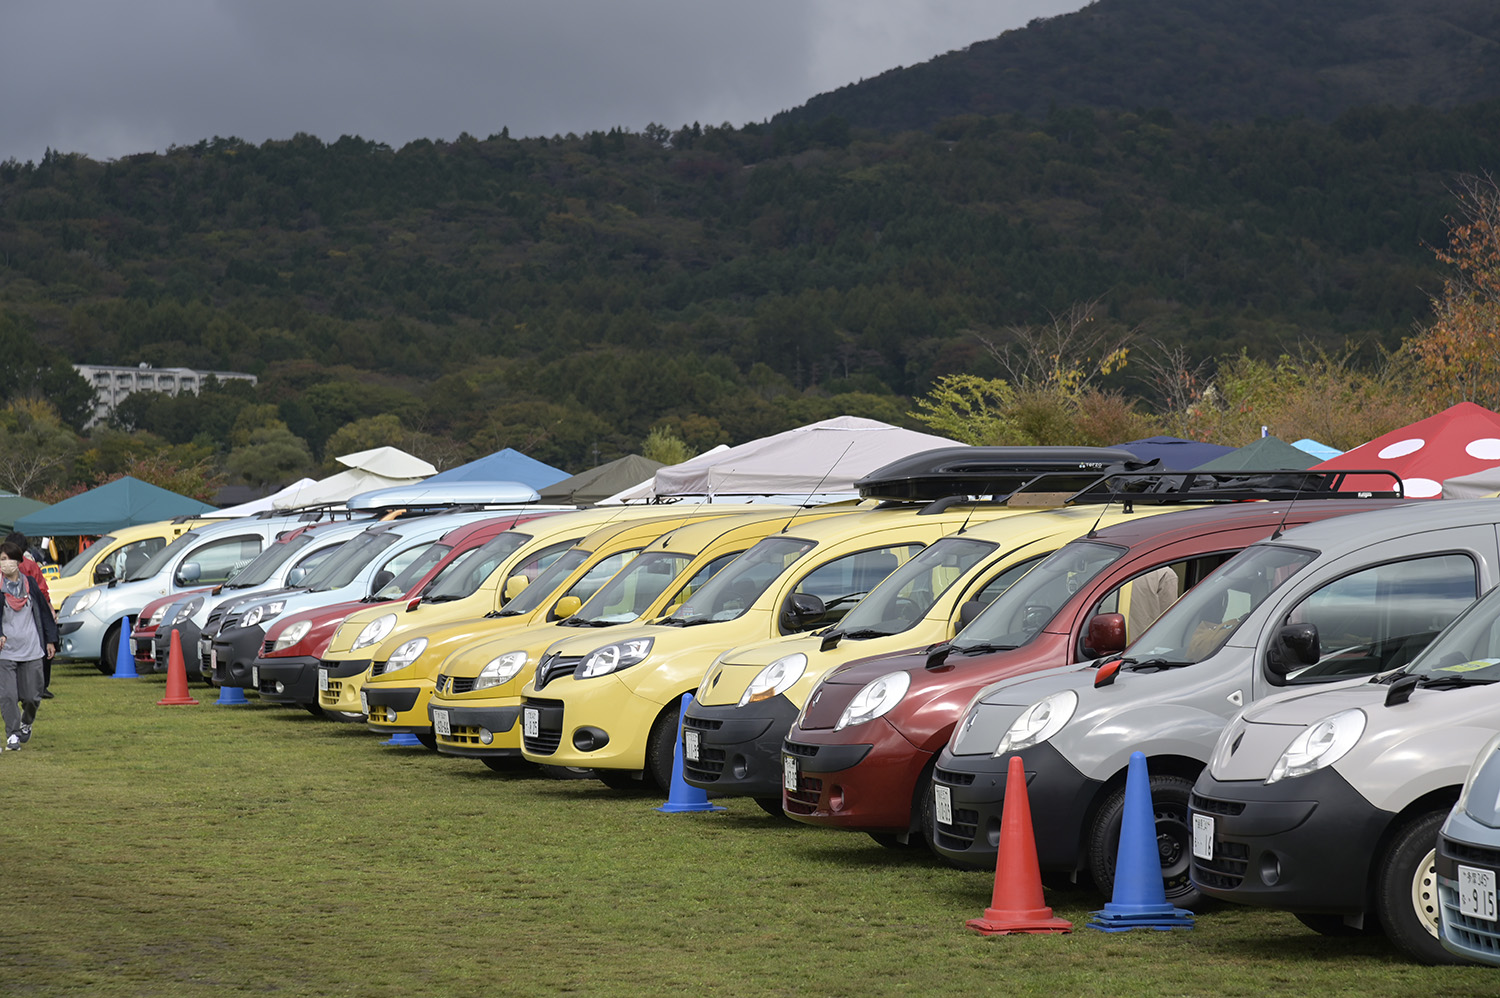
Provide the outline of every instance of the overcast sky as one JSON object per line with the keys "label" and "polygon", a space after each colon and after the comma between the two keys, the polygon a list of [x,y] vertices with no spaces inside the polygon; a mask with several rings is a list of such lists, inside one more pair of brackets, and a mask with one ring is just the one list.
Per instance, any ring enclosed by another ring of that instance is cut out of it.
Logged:
{"label": "overcast sky", "polygon": [[758,122],[818,94],[901,65],[912,65],[1041,18],[1082,8],[1080,0],[481,0],[0,0],[0,159],[38,160],[47,147],[104,160],[225,135],[258,143],[307,131],[328,142],[348,133],[398,146],[417,138],[452,139],[465,131],[482,139],[507,127],[515,137],[646,126]]}

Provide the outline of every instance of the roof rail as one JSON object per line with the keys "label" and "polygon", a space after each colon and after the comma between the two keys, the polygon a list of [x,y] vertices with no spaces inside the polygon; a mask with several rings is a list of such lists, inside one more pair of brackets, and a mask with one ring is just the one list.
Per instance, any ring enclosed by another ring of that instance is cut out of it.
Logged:
{"label": "roof rail", "polygon": [[[1372,498],[1404,499],[1404,485],[1399,475],[1387,469],[1308,471],[1289,470],[1190,472],[1150,470],[1117,470],[1103,475],[1094,483],[1068,497],[1067,504],[1115,501],[1155,504]],[[1346,480],[1354,476],[1373,476],[1390,479],[1394,486],[1389,490],[1343,490]]]}

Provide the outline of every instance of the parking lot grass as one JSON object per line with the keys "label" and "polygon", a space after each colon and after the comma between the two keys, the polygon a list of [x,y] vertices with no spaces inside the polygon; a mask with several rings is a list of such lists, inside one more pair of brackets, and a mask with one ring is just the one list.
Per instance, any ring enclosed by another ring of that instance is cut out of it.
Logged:
{"label": "parking lot grass", "polygon": [[0,865],[7,902],[0,937],[0,990],[12,995],[362,995],[380,998],[425,994],[766,995],[1058,995],[1179,996],[1496,994],[1500,969],[1420,967],[1401,960],[1381,939],[1324,939],[1284,914],[1229,907],[1202,911],[1192,932],[1104,934],[1083,927],[1103,899],[1083,890],[1048,891],[1048,903],[1077,926],[1072,935],[981,938],[963,926],[989,904],[992,876],[945,867],[919,850],[889,851],[864,837],[772,819],[749,801],[731,800],[725,813],[668,815],[656,811],[660,796],[618,794],[591,780],[554,780],[528,768],[497,774],[474,762],[388,745],[361,727],[263,703],[218,708],[215,691],[194,685],[200,706],[160,706],[164,676],[115,681],[79,664],[60,664],[31,745],[0,757],[5,800]]}

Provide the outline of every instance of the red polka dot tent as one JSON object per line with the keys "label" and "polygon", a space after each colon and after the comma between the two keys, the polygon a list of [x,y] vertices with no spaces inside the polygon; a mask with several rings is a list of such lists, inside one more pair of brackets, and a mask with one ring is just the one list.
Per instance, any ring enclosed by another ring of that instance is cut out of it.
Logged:
{"label": "red polka dot tent", "polygon": [[[1442,492],[1442,482],[1446,479],[1468,474],[1500,464],[1500,415],[1473,403],[1463,402],[1429,417],[1388,433],[1327,461],[1314,465],[1311,470],[1387,469],[1401,476],[1406,496],[1412,498],[1438,498]],[[1345,482],[1345,489],[1370,488],[1389,488],[1372,477],[1362,477]]]}

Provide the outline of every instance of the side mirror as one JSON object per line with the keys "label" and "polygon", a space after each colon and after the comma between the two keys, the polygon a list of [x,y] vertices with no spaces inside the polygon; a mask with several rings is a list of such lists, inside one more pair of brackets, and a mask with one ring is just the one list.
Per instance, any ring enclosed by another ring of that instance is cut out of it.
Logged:
{"label": "side mirror", "polygon": [[507,602],[513,599],[521,593],[529,584],[529,579],[523,575],[516,575],[508,579],[505,584],[503,592],[503,600]]}
{"label": "side mirror", "polygon": [[1127,645],[1126,621],[1124,615],[1117,613],[1106,613],[1096,615],[1089,620],[1085,635],[1084,644],[1086,652],[1095,657],[1110,655],[1123,651]]}
{"label": "side mirror", "polygon": [[377,573],[372,581],[370,593],[377,593],[394,579],[394,575],[391,571],[383,569]]}
{"label": "side mirror", "polygon": [[826,606],[819,597],[806,593],[794,593],[788,599],[781,613],[781,624],[784,630],[791,631],[802,630],[822,619],[826,612]]}
{"label": "side mirror", "polygon": [[103,562],[96,566],[93,575],[93,581],[99,584],[106,583],[110,581],[115,577],[114,567],[106,562]]}
{"label": "side mirror", "polygon": [[558,600],[553,609],[554,619],[562,619],[573,616],[582,607],[582,600],[575,596],[565,596]]}
{"label": "side mirror", "polygon": [[1267,667],[1272,674],[1283,678],[1298,667],[1316,664],[1320,657],[1320,642],[1316,625],[1308,623],[1283,625],[1273,639],[1267,653]]}
{"label": "side mirror", "polygon": [[178,581],[187,584],[196,583],[201,577],[201,568],[199,564],[195,562],[186,562],[180,566],[177,575]]}
{"label": "side mirror", "polygon": [[960,631],[979,615],[987,604],[983,601],[971,600],[964,603],[959,607],[958,628]]}
{"label": "side mirror", "polygon": [[298,587],[308,575],[307,569],[299,566],[290,570],[287,576],[286,582],[289,587]]}

